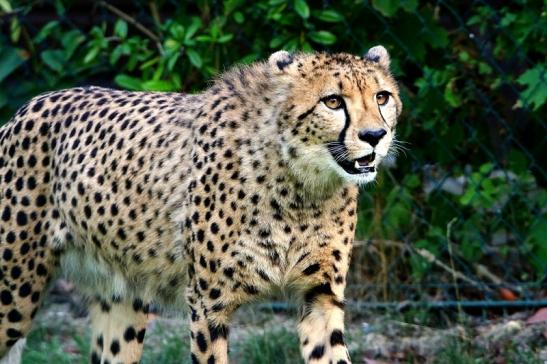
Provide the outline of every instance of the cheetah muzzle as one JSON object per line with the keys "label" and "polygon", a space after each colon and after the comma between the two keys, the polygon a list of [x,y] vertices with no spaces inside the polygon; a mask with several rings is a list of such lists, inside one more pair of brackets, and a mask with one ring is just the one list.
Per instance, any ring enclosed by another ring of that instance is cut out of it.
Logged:
{"label": "cheetah muzzle", "polygon": [[16,357],[50,282],[61,273],[76,284],[91,304],[91,363],[134,363],[140,360],[151,306],[172,310],[187,307],[190,324],[191,356],[192,363],[228,363],[229,320],[239,305],[262,298],[279,289],[290,290],[301,308],[298,329],[302,356],[307,363],[351,363],[344,339],[344,291],[357,218],[358,186],[373,181],[383,160],[392,156],[396,125],[402,107],[397,84],[389,72],[389,57],[384,47],[376,46],[361,57],[345,54],[275,52],[267,61],[235,68],[218,77],[211,87],[199,94],[132,92],[93,87],[74,88],[39,95],[22,107],[0,132],[0,356]]}

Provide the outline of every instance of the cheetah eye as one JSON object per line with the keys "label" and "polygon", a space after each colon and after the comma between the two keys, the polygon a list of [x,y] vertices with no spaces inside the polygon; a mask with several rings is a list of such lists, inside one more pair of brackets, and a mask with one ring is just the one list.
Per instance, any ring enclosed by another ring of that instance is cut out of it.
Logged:
{"label": "cheetah eye", "polygon": [[391,95],[388,91],[381,91],[376,94],[376,98],[378,105],[382,106],[387,104]]}
{"label": "cheetah eye", "polygon": [[322,99],[322,102],[329,108],[335,110],[341,108],[343,105],[343,98],[337,95],[331,95]]}

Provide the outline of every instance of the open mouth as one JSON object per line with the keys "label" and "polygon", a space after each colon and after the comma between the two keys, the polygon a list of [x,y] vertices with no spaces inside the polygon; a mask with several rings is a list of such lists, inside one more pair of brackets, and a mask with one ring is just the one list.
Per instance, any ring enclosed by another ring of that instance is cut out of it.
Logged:
{"label": "open mouth", "polygon": [[375,159],[375,152],[372,153],[354,160],[348,160],[336,161],[347,173],[352,174],[359,174],[370,173],[375,172],[375,166],[371,165]]}

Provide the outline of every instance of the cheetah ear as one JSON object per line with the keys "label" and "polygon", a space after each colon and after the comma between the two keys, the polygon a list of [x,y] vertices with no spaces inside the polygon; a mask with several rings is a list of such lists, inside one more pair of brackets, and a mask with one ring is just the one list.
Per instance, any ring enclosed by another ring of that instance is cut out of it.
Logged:
{"label": "cheetah ear", "polygon": [[277,73],[283,73],[285,69],[288,66],[293,63],[294,59],[293,55],[286,51],[282,50],[274,53],[269,57],[268,62],[271,68]]}
{"label": "cheetah ear", "polygon": [[387,51],[383,46],[379,45],[371,48],[370,48],[364,56],[364,59],[377,63],[381,66],[387,69],[389,69],[390,61],[390,57]]}

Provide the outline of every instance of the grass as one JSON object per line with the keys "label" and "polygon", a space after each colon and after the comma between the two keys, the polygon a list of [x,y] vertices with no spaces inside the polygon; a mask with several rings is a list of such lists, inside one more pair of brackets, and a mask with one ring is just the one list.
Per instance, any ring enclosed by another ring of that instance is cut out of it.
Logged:
{"label": "grass", "polygon": [[293,332],[289,332],[286,328],[281,328],[276,330],[257,332],[247,338],[237,345],[233,346],[233,357],[240,359],[236,362],[243,364],[266,363],[274,363],[285,364],[296,363],[300,361],[300,351],[297,337]]}
{"label": "grass", "polygon": [[79,363],[83,364],[88,363],[89,341],[87,337],[73,330],[62,332],[53,328],[47,328],[43,326],[35,327],[31,332],[27,338],[27,342],[23,356],[22,364],[48,364],[52,363],[61,364],[74,364]]}
{"label": "grass", "polygon": [[[230,335],[230,354],[231,362],[243,364],[302,363],[297,337],[294,317],[249,309],[242,311],[236,319]],[[360,324],[361,320],[353,320],[346,333],[350,353],[354,363],[362,363],[365,357],[391,362],[415,364],[425,362],[435,364],[486,364],[496,362],[507,364],[544,364],[537,353],[545,341],[541,341],[535,344],[517,346],[510,341],[503,344],[484,348],[473,337],[471,328],[466,329],[467,335],[450,337],[433,358],[424,358],[413,352],[405,352],[404,357],[392,358],[378,357],[377,353],[367,352],[364,346],[365,334]],[[70,363],[88,363],[89,350],[88,319],[74,319],[69,315],[48,314],[39,316],[34,328],[29,336],[23,358],[23,364]],[[145,364],[160,363],[189,363],[189,332],[187,322],[182,319],[160,319],[153,323],[146,336],[144,351],[141,363]],[[416,312],[399,325],[394,334],[409,337],[420,337],[418,332],[406,331],[432,321],[424,312]],[[372,326],[377,327],[378,333],[388,335],[378,319]],[[398,321],[404,318],[396,314],[392,317],[384,313],[382,319]]]}

